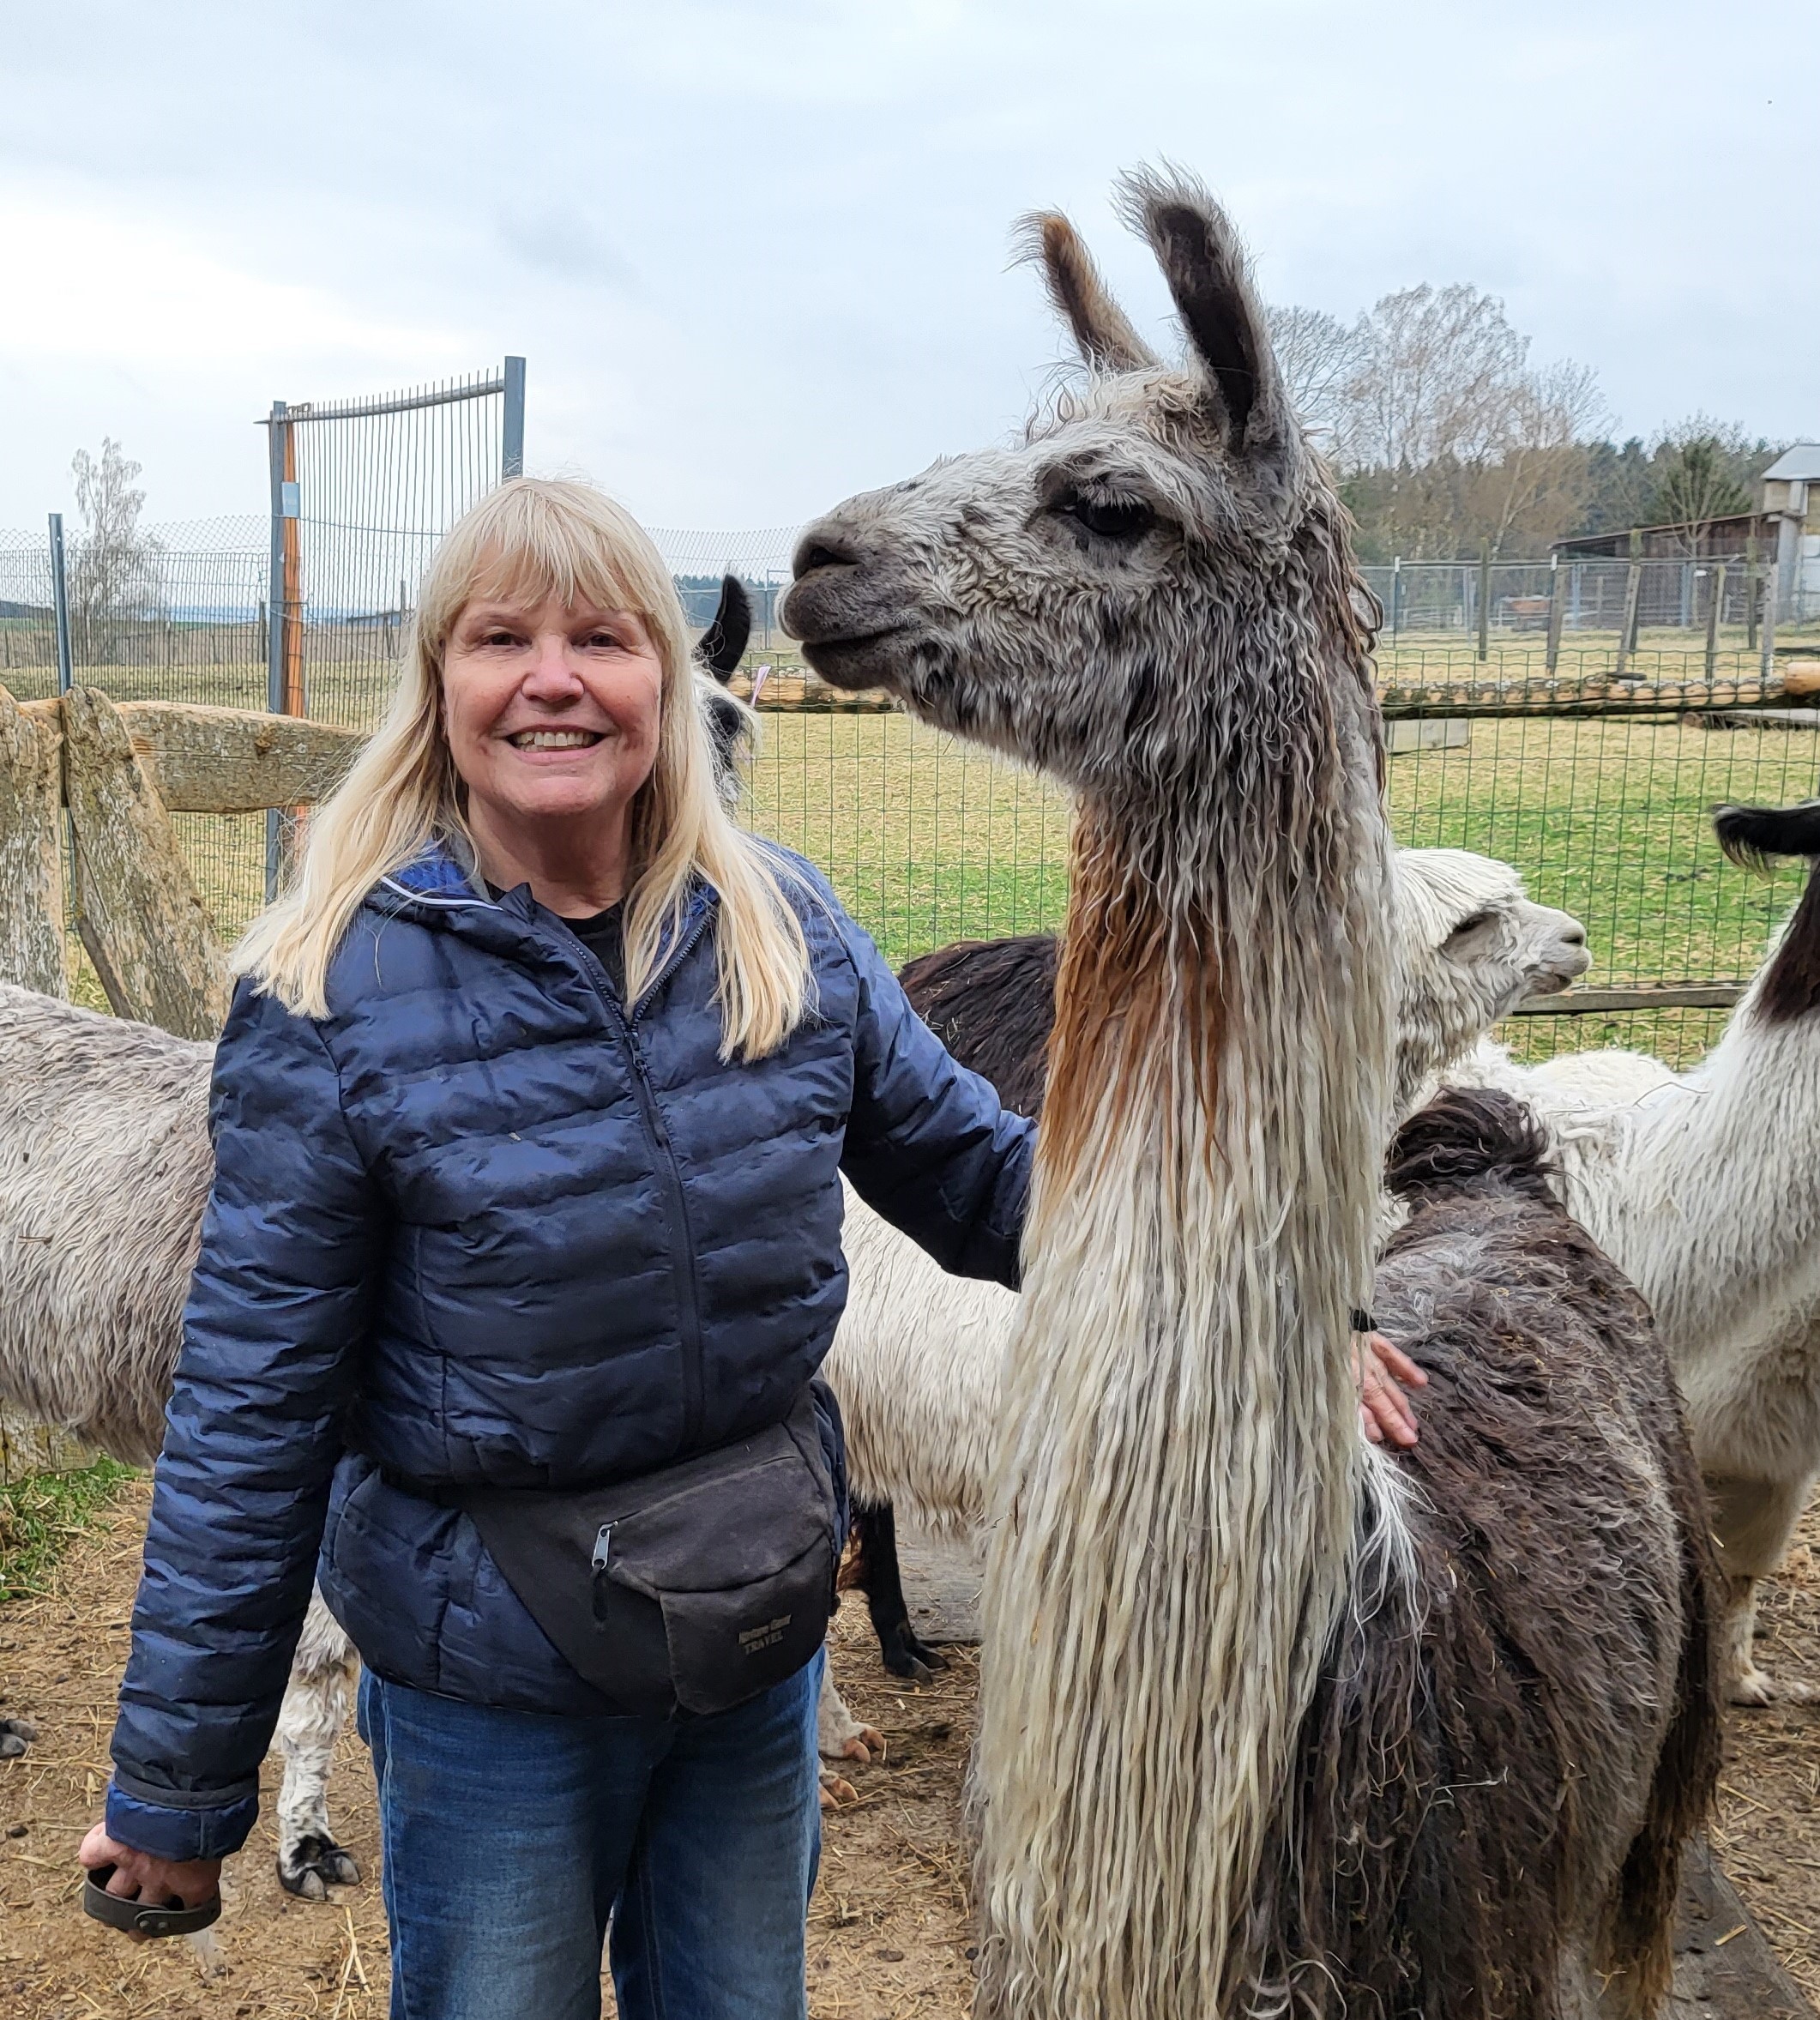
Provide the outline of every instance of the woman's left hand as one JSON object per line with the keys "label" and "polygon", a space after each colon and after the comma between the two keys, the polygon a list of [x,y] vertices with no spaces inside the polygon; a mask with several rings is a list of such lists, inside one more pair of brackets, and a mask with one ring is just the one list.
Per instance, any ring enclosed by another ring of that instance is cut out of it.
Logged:
{"label": "woman's left hand", "polygon": [[[111,1896],[164,1906],[174,1899],[185,1908],[198,1907],[214,1898],[220,1890],[220,1860],[168,1861],[131,1848],[109,1837],[105,1824],[96,1824],[85,1836],[78,1854],[81,1865],[90,1871],[111,1866],[115,1869],[105,1890]],[[129,1939],[140,1943],[152,1939],[133,1932]]]}
{"label": "woman's left hand", "polygon": [[1359,1387],[1362,1423],[1369,1440],[1407,1448],[1418,1443],[1419,1431],[1414,1414],[1402,1390],[1416,1390],[1427,1385],[1427,1375],[1380,1333],[1363,1334],[1364,1350],[1354,1348],[1354,1373]]}

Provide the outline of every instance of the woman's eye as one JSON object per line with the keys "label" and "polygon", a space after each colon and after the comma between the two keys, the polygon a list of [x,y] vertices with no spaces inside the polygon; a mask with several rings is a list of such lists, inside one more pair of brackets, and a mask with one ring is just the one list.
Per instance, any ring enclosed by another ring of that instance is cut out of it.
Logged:
{"label": "woman's eye", "polygon": [[1149,506],[1137,501],[1080,497],[1072,500],[1063,509],[1089,532],[1104,538],[1129,540],[1141,536],[1154,524],[1155,515]]}

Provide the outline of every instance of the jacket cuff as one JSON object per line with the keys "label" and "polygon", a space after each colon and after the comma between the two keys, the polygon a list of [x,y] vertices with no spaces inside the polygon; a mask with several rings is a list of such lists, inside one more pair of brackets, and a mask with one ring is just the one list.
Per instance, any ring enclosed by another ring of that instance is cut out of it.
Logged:
{"label": "jacket cuff", "polygon": [[121,1843],[150,1855],[172,1861],[222,1859],[240,1849],[250,1832],[259,1811],[256,1794],[212,1807],[180,1807],[149,1801],[124,1792],[115,1781],[109,1784],[104,1817],[108,1835]]}

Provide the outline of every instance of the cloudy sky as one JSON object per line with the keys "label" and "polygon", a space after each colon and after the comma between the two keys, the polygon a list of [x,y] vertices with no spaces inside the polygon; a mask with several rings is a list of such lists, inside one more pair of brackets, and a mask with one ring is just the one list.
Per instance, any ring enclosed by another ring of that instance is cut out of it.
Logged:
{"label": "cloudy sky", "polygon": [[1060,353],[1032,275],[1005,270],[1009,220],[1034,205],[1063,205],[1086,227],[1142,324],[1162,325],[1161,287],[1106,202],[1120,166],[1167,156],[1196,169],[1238,214],[1270,298],[1346,313],[1413,281],[1468,281],[1501,295],[1538,357],[1593,365],[1619,430],[1642,433],[1701,408],[1775,437],[1820,431],[1820,278],[1811,222],[1820,8],[1731,10],[1666,0],[1528,0],[1524,6],[1223,0],[310,0],[286,10],[206,0],[63,0],[7,12],[0,150],[0,528],[33,528],[70,500],[69,456],[111,433],[144,464],[148,518],[165,522],[263,509],[262,437],[251,424],[273,399],[337,398],[527,356],[529,467],[591,473],[656,525],[724,529],[780,526],[1017,424]]}

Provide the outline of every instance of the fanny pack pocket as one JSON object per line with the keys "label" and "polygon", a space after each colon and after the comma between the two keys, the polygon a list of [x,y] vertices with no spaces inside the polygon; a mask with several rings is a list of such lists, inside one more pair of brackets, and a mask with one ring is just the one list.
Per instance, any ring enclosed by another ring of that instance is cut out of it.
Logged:
{"label": "fanny pack pocket", "polygon": [[635,1480],[577,1493],[468,1488],[443,1492],[474,1521],[483,1542],[528,1613],[570,1664],[623,1714],[708,1715],[733,1708],[797,1673],[820,1647],[834,1607],[837,1510],[811,1390],[805,1389],[784,1423]]}

